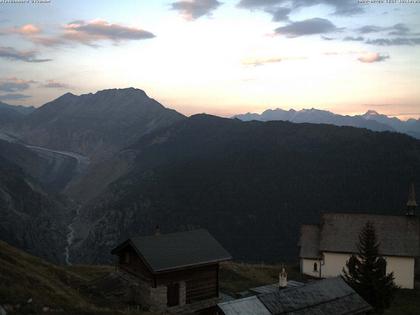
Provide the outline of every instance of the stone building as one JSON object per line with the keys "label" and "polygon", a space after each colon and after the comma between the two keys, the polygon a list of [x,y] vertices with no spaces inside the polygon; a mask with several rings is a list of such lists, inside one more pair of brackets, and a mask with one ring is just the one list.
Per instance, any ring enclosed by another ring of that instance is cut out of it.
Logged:
{"label": "stone building", "polygon": [[411,186],[405,215],[380,215],[353,213],[322,213],[319,225],[302,225],[299,244],[300,250],[300,267],[303,274],[318,278],[334,277],[340,275],[350,256],[357,253],[357,246],[359,233],[369,220],[374,225],[379,243],[379,252],[385,259],[387,263],[386,269],[387,273],[393,272],[396,284],[403,288],[414,289],[414,278],[419,265],[420,247],[420,219],[414,214],[417,204],[415,198],[414,185]]}
{"label": "stone building", "polygon": [[219,299],[219,263],[231,259],[230,254],[204,229],[168,234],[157,233],[152,236],[130,238],[110,252],[118,257],[117,265],[120,271],[126,272],[138,278],[138,286],[134,293],[134,299],[136,303],[157,311],[169,310],[188,313],[204,311],[215,306]]}

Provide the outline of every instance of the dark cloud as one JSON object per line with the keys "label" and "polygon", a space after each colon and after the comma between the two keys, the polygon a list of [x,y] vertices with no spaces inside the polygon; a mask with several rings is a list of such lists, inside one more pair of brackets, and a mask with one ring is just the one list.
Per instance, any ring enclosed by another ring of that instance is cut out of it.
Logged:
{"label": "dark cloud", "polygon": [[367,53],[363,55],[361,55],[358,59],[359,61],[363,63],[372,63],[384,61],[390,58],[389,55],[382,55],[378,53]]}
{"label": "dark cloud", "polygon": [[373,25],[367,25],[362,27],[356,30],[358,31],[358,32],[363,34],[374,33],[382,31],[387,28],[385,28]]}
{"label": "dark cloud", "polygon": [[346,36],[348,37],[344,37],[343,40],[346,41],[364,41],[364,37],[360,36],[356,37],[350,36]]}
{"label": "dark cloud", "polygon": [[400,24],[395,24],[391,29],[392,31],[388,33],[389,35],[402,36],[409,35],[410,31],[410,30],[405,24],[399,23]]}
{"label": "dark cloud", "polygon": [[28,89],[32,83],[36,83],[36,81],[30,81],[14,78],[10,78],[6,79],[0,80],[0,91],[5,92],[13,92],[22,91]]}
{"label": "dark cloud", "polygon": [[397,38],[385,38],[369,39],[365,42],[368,44],[382,46],[413,46],[420,45],[420,37],[418,38],[411,38],[399,37]]}
{"label": "dark cloud", "polygon": [[48,80],[46,83],[41,85],[41,86],[45,88],[62,89],[71,89],[71,86],[65,83],[58,82],[53,80]]}
{"label": "dark cloud", "polygon": [[289,8],[284,7],[281,7],[272,9],[268,8],[266,11],[271,14],[272,14],[273,18],[273,21],[279,22],[280,21],[288,21],[289,19],[289,14],[291,13],[291,9]]}
{"label": "dark cloud", "polygon": [[[364,12],[363,9],[355,0],[242,0],[238,3],[238,7],[254,10],[253,9],[263,10],[273,15],[273,20],[277,21],[284,20],[288,20],[288,14],[294,10],[302,8],[310,7],[316,5],[323,4],[334,8],[335,9],[334,13],[338,15],[352,15]],[[276,18],[276,9],[288,9],[290,10],[285,19],[284,12],[286,11],[279,11],[284,14],[279,17],[283,19],[278,19],[278,15]]]}
{"label": "dark cloud", "polygon": [[31,96],[22,94],[16,93],[9,93],[11,94],[0,95],[0,100],[2,101],[19,100],[30,98],[30,97]]}
{"label": "dark cloud", "polygon": [[216,10],[222,3],[216,0],[193,0],[191,1],[178,1],[171,4],[171,9],[177,11],[188,20],[194,20],[206,15],[211,15],[212,11]]}
{"label": "dark cloud", "polygon": [[51,61],[53,59],[38,59],[37,56],[38,52],[34,51],[19,51],[11,47],[0,47],[0,58],[4,58],[6,59],[20,61],[36,63]]}
{"label": "dark cloud", "polygon": [[103,20],[95,20],[87,22],[80,20],[79,20],[68,23],[65,27],[65,32],[62,36],[62,38],[69,41],[73,41],[85,44],[91,45],[95,42],[103,40],[109,40],[115,42],[130,40],[141,40],[153,38],[156,36],[150,32],[141,29],[114,24],[109,23]]}
{"label": "dark cloud", "polygon": [[284,35],[290,38],[308,35],[320,34],[324,34],[339,31],[340,29],[336,27],[333,23],[326,19],[320,18],[314,18],[296,22],[292,22],[285,26],[275,29],[275,33],[280,35]]}
{"label": "dark cloud", "polygon": [[381,32],[389,31],[388,35],[392,35],[401,36],[410,35],[410,30],[406,25],[402,23],[399,23],[392,26],[386,27],[379,26],[373,25],[367,25],[357,29],[358,32],[362,34],[376,33]]}

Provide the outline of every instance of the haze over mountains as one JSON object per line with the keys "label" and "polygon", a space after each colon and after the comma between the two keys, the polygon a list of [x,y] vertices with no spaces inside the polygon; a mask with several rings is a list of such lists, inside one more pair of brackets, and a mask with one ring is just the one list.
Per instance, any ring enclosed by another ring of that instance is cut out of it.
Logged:
{"label": "haze over mountains", "polygon": [[268,121],[277,120],[288,121],[298,123],[316,123],[331,124],[339,126],[351,126],[361,128],[366,128],[375,131],[394,131],[407,134],[420,139],[420,120],[412,119],[405,121],[403,121],[395,117],[390,117],[380,114],[373,110],[369,110],[365,114],[352,116],[335,114],[329,111],[314,109],[305,109],[298,111],[292,109],[288,111],[278,108],[276,109],[269,109],[260,114],[250,113],[236,115],[233,117],[245,121],[257,120],[260,121]]}
{"label": "haze over mountains", "polygon": [[[398,214],[403,211],[409,180],[420,171],[420,140],[393,131],[399,126],[397,121],[372,113],[354,118],[313,110],[304,112],[282,111],[282,120],[310,121],[324,124],[294,123],[283,121],[244,121],[202,114],[186,117],[148,97],[142,90],[130,88],[107,90],[79,96],[68,93],[16,120],[10,119],[0,126],[0,134],[6,141],[0,142],[1,175],[0,180],[0,239],[56,262],[68,260],[64,253],[68,250],[70,262],[99,263],[110,261],[110,248],[129,236],[150,234],[158,223],[164,232],[201,227],[207,228],[238,260],[265,261],[292,260],[296,257],[298,230],[301,223],[316,223],[321,211],[343,211]],[[351,123],[367,129],[332,126]]]}

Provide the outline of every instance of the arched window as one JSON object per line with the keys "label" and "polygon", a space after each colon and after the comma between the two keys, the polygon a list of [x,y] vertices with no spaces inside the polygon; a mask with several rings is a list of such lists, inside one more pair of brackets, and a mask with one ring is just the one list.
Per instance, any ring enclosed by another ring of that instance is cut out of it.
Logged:
{"label": "arched window", "polygon": [[316,272],[318,271],[318,264],[315,262],[313,266],[313,271]]}

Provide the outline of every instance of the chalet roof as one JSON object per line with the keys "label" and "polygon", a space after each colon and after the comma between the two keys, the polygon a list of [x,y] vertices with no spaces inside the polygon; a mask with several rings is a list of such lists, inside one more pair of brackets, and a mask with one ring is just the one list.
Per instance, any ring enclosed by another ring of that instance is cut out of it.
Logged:
{"label": "chalet roof", "polygon": [[318,225],[302,225],[301,228],[299,245],[300,249],[299,257],[304,258],[315,259],[319,257],[319,244],[320,230]]}
{"label": "chalet roof", "polygon": [[345,315],[361,314],[372,309],[370,305],[366,302],[350,287],[339,277],[312,282],[303,286],[293,287],[289,289],[278,290],[275,292],[258,295],[218,304],[218,307],[222,310],[225,315],[251,314],[256,315],[282,315],[280,314],[307,315],[319,314],[326,315]]}
{"label": "chalet roof", "polygon": [[304,286],[287,289],[276,292],[258,296],[260,300],[271,313],[275,315],[286,314],[302,315],[311,314],[336,315],[345,314],[358,314],[363,313],[372,309],[370,305],[366,302],[350,287],[339,277],[337,277],[314,282]]}
{"label": "chalet roof", "polygon": [[231,256],[213,237],[207,230],[199,229],[198,230],[149,236],[137,237],[131,238],[113,250],[111,253],[115,254],[129,244],[133,247],[152,272],[160,272],[189,267],[230,260]]}
{"label": "chalet roof", "polygon": [[372,222],[375,228],[378,240],[380,244],[379,250],[381,255],[390,256],[403,256],[414,257],[419,255],[419,248],[420,222],[418,218],[411,216],[400,216],[342,213],[323,213],[320,229],[319,251],[352,253],[357,252],[356,246],[360,232],[368,221]]}

